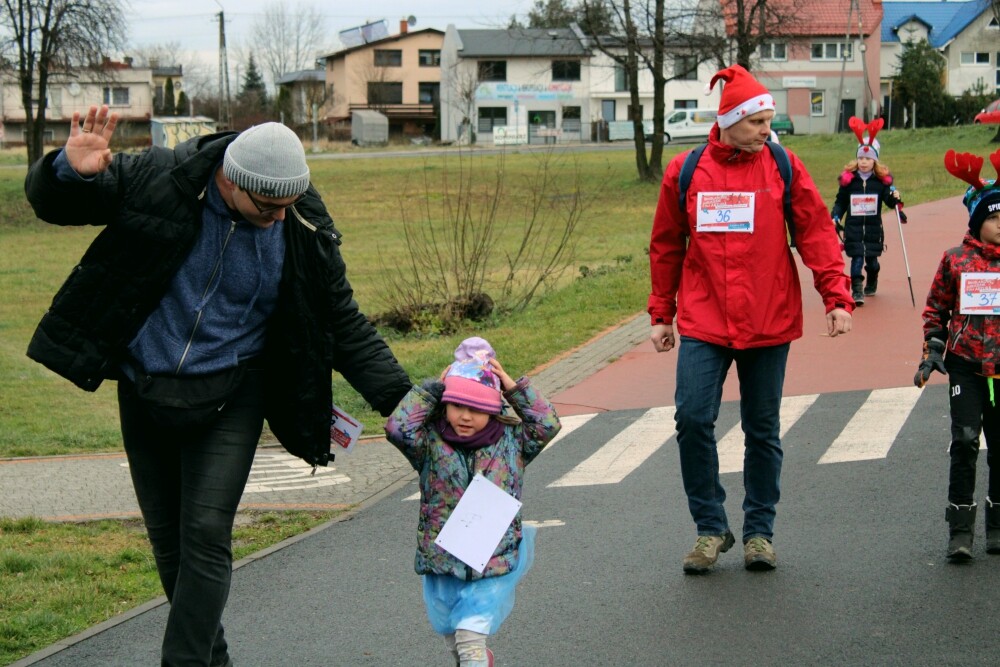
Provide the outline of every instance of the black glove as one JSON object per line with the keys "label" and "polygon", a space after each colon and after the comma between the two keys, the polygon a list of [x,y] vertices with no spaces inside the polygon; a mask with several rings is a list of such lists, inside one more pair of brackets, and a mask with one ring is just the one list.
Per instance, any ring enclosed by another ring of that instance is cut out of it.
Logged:
{"label": "black glove", "polygon": [[945,343],[937,338],[930,338],[924,341],[923,351],[923,355],[919,365],[918,370],[914,377],[914,383],[916,387],[923,388],[929,379],[933,371],[937,371],[943,374],[947,373],[944,365],[943,356],[945,349]]}
{"label": "black glove", "polygon": [[444,383],[439,380],[431,379],[426,379],[420,384],[421,388],[425,391],[439,404],[441,400],[445,389]]}
{"label": "black glove", "polygon": [[900,220],[902,224],[906,224],[908,221],[908,219],[902,208],[902,203],[900,203],[900,207],[897,209],[900,217]]}

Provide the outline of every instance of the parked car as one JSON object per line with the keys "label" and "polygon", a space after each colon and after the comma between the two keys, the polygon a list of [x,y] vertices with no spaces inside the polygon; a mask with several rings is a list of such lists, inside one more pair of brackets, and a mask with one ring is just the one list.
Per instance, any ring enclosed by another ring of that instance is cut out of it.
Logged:
{"label": "parked car", "polygon": [[976,124],[987,123],[985,124],[1000,123],[1000,99],[998,99],[989,104],[986,108],[974,117],[974,123]]}
{"label": "parked car", "polygon": [[788,114],[777,113],[773,118],[771,122],[771,129],[778,134],[783,134],[794,135],[794,125]]}

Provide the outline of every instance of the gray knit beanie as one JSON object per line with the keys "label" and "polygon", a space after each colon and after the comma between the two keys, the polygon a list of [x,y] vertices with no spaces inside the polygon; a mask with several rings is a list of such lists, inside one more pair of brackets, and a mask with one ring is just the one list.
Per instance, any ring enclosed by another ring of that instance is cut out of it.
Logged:
{"label": "gray knit beanie", "polygon": [[295,132],[280,123],[269,122],[246,129],[226,148],[223,166],[224,175],[242,189],[255,194],[278,199],[297,196],[307,191],[310,181],[310,174],[302,144]]}

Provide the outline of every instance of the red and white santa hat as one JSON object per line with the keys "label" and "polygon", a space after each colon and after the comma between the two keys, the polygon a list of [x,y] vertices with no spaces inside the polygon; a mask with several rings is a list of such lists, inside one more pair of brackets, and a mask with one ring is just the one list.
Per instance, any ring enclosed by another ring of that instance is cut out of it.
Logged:
{"label": "red and white santa hat", "polygon": [[775,110],[774,99],[767,89],[740,65],[733,65],[715,73],[705,91],[708,96],[719,79],[723,80],[726,84],[723,88],[717,119],[720,128],[728,128],[748,116],[764,110]]}

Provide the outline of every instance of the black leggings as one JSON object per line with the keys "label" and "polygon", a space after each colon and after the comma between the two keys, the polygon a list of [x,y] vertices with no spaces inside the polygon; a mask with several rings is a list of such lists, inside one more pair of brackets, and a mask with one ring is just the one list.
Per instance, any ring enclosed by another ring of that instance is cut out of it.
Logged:
{"label": "black leggings", "polygon": [[948,498],[949,502],[956,505],[973,505],[976,479],[976,467],[980,444],[980,433],[984,432],[987,447],[988,481],[988,494],[991,499],[1000,502],[1000,464],[993,466],[994,454],[1000,455],[1000,407],[996,404],[1000,399],[1000,380],[995,381],[995,400],[991,403],[988,379],[976,373],[979,366],[960,358],[948,356],[945,363],[949,375],[951,424],[950,467]]}

